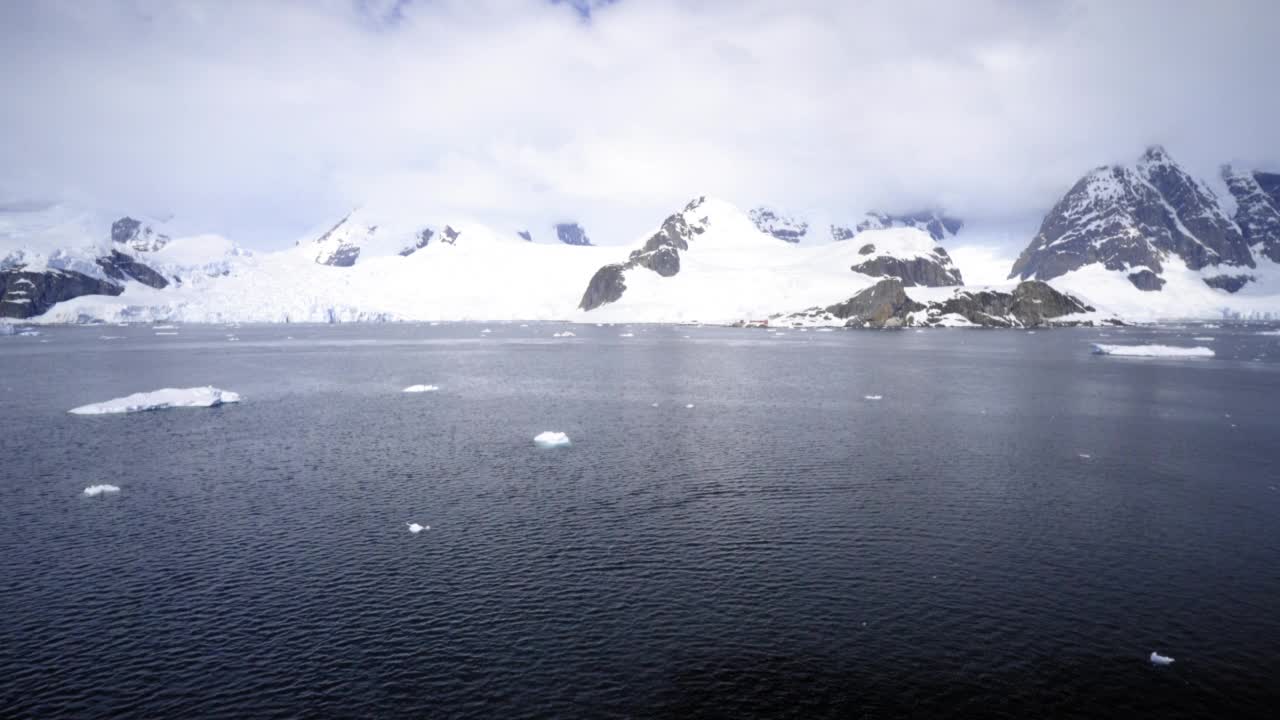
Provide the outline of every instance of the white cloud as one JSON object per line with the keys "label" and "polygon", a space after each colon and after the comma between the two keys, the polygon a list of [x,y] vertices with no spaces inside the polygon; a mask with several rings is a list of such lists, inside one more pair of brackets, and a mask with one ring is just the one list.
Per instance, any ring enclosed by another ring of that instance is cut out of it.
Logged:
{"label": "white cloud", "polygon": [[597,242],[628,242],[695,194],[837,213],[943,205],[972,221],[1034,218],[1093,165],[1130,159],[1155,140],[1202,173],[1229,159],[1248,165],[1280,165],[1280,94],[1270,90],[1271,41],[1280,20],[1280,2],[1179,2],[1083,0],[831,3],[824,0],[627,0],[595,7],[589,22],[571,7],[537,0],[419,0],[410,3],[331,0],[325,3],[107,0],[0,4],[0,41],[6,49],[0,85],[8,106],[0,118],[0,152],[0,191],[9,196],[87,195],[110,207],[164,210],[263,247],[275,247],[354,204],[378,199],[535,227],[569,217],[582,218]]}

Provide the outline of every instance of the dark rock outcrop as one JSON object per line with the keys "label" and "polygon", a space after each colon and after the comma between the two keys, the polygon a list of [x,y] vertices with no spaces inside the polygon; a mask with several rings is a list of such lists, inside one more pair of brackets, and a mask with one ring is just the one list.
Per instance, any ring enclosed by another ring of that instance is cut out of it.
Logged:
{"label": "dark rock outcrop", "polygon": [[1157,275],[1149,269],[1143,269],[1139,271],[1128,275],[1128,279],[1136,288],[1145,292],[1160,291],[1166,283],[1164,279]]}
{"label": "dark rock outcrop", "polygon": [[625,263],[605,265],[593,275],[579,305],[580,310],[589,311],[608,303],[617,301],[625,290],[624,273],[631,269],[641,267],[652,271],[663,277],[672,277],[680,272],[680,251],[688,249],[690,239],[706,231],[705,218],[691,223],[685,216],[695,211],[704,202],[704,198],[697,198],[689,203],[682,212],[669,216],[655,234],[649,238],[641,248],[632,252]]}
{"label": "dark rock outcrop", "polygon": [[932,257],[917,257],[904,259],[886,255],[880,255],[851,267],[852,271],[874,277],[892,277],[900,279],[906,287],[921,286],[933,287],[957,285],[964,285],[959,270],[952,264],[949,257],[942,248],[935,248]]}
{"label": "dark rock outcrop", "polygon": [[592,244],[584,229],[576,222],[569,223],[559,223],[554,226],[558,239],[565,244],[577,246],[591,246]]}
{"label": "dark rock outcrop", "polygon": [[111,238],[113,243],[126,245],[136,252],[150,252],[158,250],[165,246],[170,240],[169,236],[155,231],[151,226],[129,216],[125,216],[113,222],[111,230]]}
{"label": "dark rock outcrop", "polygon": [[1205,284],[1212,288],[1224,290],[1229,293],[1235,293],[1241,289],[1248,283],[1255,279],[1252,275],[1240,274],[1238,275],[1223,275],[1206,278],[1204,280]]}
{"label": "dark rock outcrop", "polygon": [[843,241],[851,239],[857,234],[852,228],[831,224],[829,230],[832,240],[837,241]]}
{"label": "dark rock outcrop", "polygon": [[902,281],[896,278],[890,278],[881,281],[859,292],[848,300],[826,308],[826,311],[835,317],[846,320],[846,325],[853,327],[889,327],[901,325],[906,321],[907,314],[924,309],[925,306],[912,300],[906,295]]}
{"label": "dark rock outcrop", "polygon": [[461,232],[454,229],[449,225],[446,225],[441,232],[441,241],[450,244],[456,244],[457,239],[461,236]]}
{"label": "dark rock outcrop", "polygon": [[435,232],[428,228],[424,228],[416,235],[413,243],[399,251],[400,256],[408,256],[421,249],[427,247]]}
{"label": "dark rock outcrop", "polygon": [[910,298],[899,278],[887,278],[861,291],[843,303],[778,318],[783,325],[790,321],[802,324],[816,320],[843,320],[846,327],[885,328],[918,325],[926,326],[952,324],[957,316],[974,325],[984,327],[1037,327],[1049,324],[1074,324],[1067,316],[1095,311],[1076,298],[1057,291],[1047,284],[1039,281],[1027,281],[1020,284],[1011,292],[958,290],[946,300],[921,303]]}
{"label": "dark rock outcrop", "polygon": [[62,270],[30,271],[17,268],[0,271],[0,317],[24,319],[41,315],[57,303],[85,295],[103,295],[118,296],[124,291],[122,286],[74,271]]}
{"label": "dark rock outcrop", "polygon": [[151,287],[160,289],[168,286],[169,282],[161,275],[150,267],[119,251],[113,250],[110,255],[97,258],[96,262],[107,277],[119,281],[134,280]]}
{"label": "dark rock outcrop", "polygon": [[1136,165],[1099,167],[1076,183],[1046,216],[1036,237],[1014,264],[1010,277],[1050,279],[1090,264],[1101,264],[1109,270],[1125,271],[1144,267],[1156,274],[1163,273],[1162,259],[1172,255],[1181,258],[1191,270],[1219,264],[1254,267],[1254,260],[1240,229],[1221,209],[1218,199],[1207,187],[1196,181],[1158,147],[1149,148]]}
{"label": "dark rock outcrop", "polygon": [[802,220],[780,215],[773,209],[766,207],[759,207],[749,211],[749,217],[759,230],[785,242],[798,243],[807,234],[808,223]]}
{"label": "dark rock outcrop", "polygon": [[517,235],[523,239],[528,242],[532,242],[532,236],[530,231],[526,230],[517,231]]}

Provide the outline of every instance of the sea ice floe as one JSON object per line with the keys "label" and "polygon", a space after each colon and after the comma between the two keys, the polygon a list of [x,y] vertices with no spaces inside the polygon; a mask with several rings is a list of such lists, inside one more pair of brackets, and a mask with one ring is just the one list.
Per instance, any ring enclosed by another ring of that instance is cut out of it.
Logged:
{"label": "sea ice floe", "polygon": [[1214,337],[1206,336],[1201,336],[1197,337],[1193,337],[1192,340],[1199,342],[1212,342],[1216,339]]}
{"label": "sea ice floe", "polygon": [[157,336],[175,336],[179,334],[178,332],[155,332],[154,334]]}
{"label": "sea ice floe", "polygon": [[1152,664],[1160,666],[1165,666],[1175,662],[1174,658],[1162,655],[1157,652],[1153,651],[1150,655],[1149,659]]}
{"label": "sea ice floe", "polygon": [[487,328],[480,330],[481,334],[488,334],[492,333],[492,329]]}
{"label": "sea ice floe", "polygon": [[1093,344],[1093,354],[1132,357],[1170,357],[1203,358],[1214,357],[1214,351],[1204,347],[1180,347],[1155,344],[1147,345],[1115,345]]}
{"label": "sea ice floe", "polygon": [[210,386],[187,388],[167,388],[151,392],[137,393],[104,402],[85,405],[71,409],[70,413],[74,414],[89,415],[126,413],[184,407],[213,407],[228,403],[237,403],[241,399],[238,393],[223,390]]}
{"label": "sea ice floe", "polygon": [[426,526],[416,523],[406,523],[409,531],[414,534],[420,533],[424,530],[429,530],[431,526]]}
{"label": "sea ice floe", "polygon": [[116,493],[120,492],[120,488],[117,486],[109,484],[99,484],[86,487],[83,491],[83,495],[91,497],[97,496],[106,493]]}
{"label": "sea ice floe", "polygon": [[405,393],[412,393],[433,392],[439,390],[438,386],[427,384],[417,384],[406,387],[401,391]]}
{"label": "sea ice floe", "polygon": [[690,403],[688,404],[686,404],[685,407],[687,409],[692,409],[696,406],[694,404]]}
{"label": "sea ice floe", "polygon": [[1256,334],[1267,336],[1280,336],[1280,330],[1274,330],[1270,331],[1262,331]]}
{"label": "sea ice floe", "polygon": [[570,440],[567,434],[562,432],[549,431],[545,431],[534,437],[534,442],[538,447],[548,448],[566,446],[570,445]]}
{"label": "sea ice floe", "polygon": [[153,330],[173,330],[177,329],[177,326],[169,324],[163,325],[157,325],[153,326]]}
{"label": "sea ice floe", "polygon": [[657,402],[653,402],[655,403],[651,403],[651,407],[655,407],[653,408],[659,407],[659,403]]}
{"label": "sea ice floe", "polygon": [[557,332],[553,333],[552,337],[557,338],[561,338],[576,337],[575,333],[571,331],[565,331],[563,332]]}
{"label": "sea ice floe", "polygon": [[634,333],[621,333],[618,337],[625,338],[630,338],[634,337]]}
{"label": "sea ice floe", "polygon": [[883,399],[883,395],[865,395],[863,399],[870,401],[878,401]]}

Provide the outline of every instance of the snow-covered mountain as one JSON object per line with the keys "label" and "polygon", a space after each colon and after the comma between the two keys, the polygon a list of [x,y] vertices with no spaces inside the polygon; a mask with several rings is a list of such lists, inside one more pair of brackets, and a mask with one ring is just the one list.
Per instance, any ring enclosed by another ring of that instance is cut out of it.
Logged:
{"label": "snow-covered mountain", "polygon": [[836,241],[850,240],[869,230],[877,230],[889,228],[915,228],[928,233],[936,244],[955,237],[963,227],[963,221],[935,209],[901,214],[893,214],[876,211],[868,212],[863,219],[851,228],[847,225],[831,224],[830,229],[831,238]]}
{"label": "snow-covered mountain", "polygon": [[751,220],[760,231],[767,233],[780,240],[788,242],[797,243],[804,239],[808,231],[808,222],[780,213],[774,209],[766,206],[761,206],[751,210],[749,214]]}
{"label": "snow-covered mountain", "polygon": [[1038,233],[1014,264],[1009,278],[1049,280],[1135,319],[1207,316],[1235,307],[1245,314],[1275,311],[1280,290],[1280,232],[1276,199],[1263,188],[1273,176],[1263,173],[1223,171],[1229,197],[1221,197],[1205,182],[1193,177],[1160,146],[1151,146],[1134,164],[1098,167],[1079,180],[1045,217]]}

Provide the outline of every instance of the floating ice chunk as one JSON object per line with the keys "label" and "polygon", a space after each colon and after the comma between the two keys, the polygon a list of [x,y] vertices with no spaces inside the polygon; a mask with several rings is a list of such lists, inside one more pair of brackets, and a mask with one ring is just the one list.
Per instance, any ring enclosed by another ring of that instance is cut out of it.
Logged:
{"label": "floating ice chunk", "polygon": [[83,491],[83,495],[90,497],[97,496],[106,493],[116,493],[120,492],[120,488],[117,486],[109,484],[99,484],[86,487]]}
{"label": "floating ice chunk", "polygon": [[239,394],[209,386],[190,388],[167,388],[151,392],[138,393],[100,403],[90,404],[71,409],[69,413],[85,415],[127,413],[183,407],[213,407],[228,403],[240,402]]}
{"label": "floating ice chunk", "polygon": [[863,399],[870,401],[878,401],[883,399],[883,395],[865,395]]}
{"label": "floating ice chunk", "polygon": [[157,325],[153,326],[153,330],[176,330],[177,326],[169,324],[165,325]]}
{"label": "floating ice chunk", "polygon": [[634,333],[621,333],[618,337],[625,338],[630,338],[634,337]]}
{"label": "floating ice chunk", "polygon": [[834,328],[819,328],[815,331],[825,333],[834,332]]}
{"label": "floating ice chunk", "polygon": [[417,384],[406,387],[401,391],[405,393],[418,393],[439,391],[439,387],[434,385],[426,384]]}
{"label": "floating ice chunk", "polygon": [[685,407],[687,409],[692,409],[696,406],[694,404],[690,403],[688,404],[686,404]]}
{"label": "floating ice chunk", "polygon": [[1199,336],[1197,337],[1193,337],[1193,340],[1199,342],[1213,342],[1216,338],[1209,336]]}
{"label": "floating ice chunk", "polygon": [[429,530],[431,526],[426,526],[416,523],[406,523],[409,531],[414,534],[420,533],[424,530]]}
{"label": "floating ice chunk", "polygon": [[1092,455],[1088,453],[1078,453],[1079,458],[1087,460],[1092,458]]}
{"label": "floating ice chunk", "polygon": [[1150,655],[1149,659],[1152,664],[1159,666],[1164,666],[1169,665],[1175,662],[1174,658],[1162,655],[1157,652],[1153,651]]}
{"label": "floating ice chunk", "polygon": [[175,336],[179,334],[178,332],[155,332],[154,334],[157,336]]}
{"label": "floating ice chunk", "polygon": [[1256,334],[1267,336],[1280,336],[1280,330],[1274,330],[1270,331],[1262,331]]}
{"label": "floating ice chunk", "polygon": [[561,338],[576,337],[575,333],[571,331],[565,331],[563,332],[557,332],[553,333],[552,338]]}
{"label": "floating ice chunk", "polygon": [[1214,351],[1204,347],[1180,347],[1154,344],[1150,345],[1115,345],[1093,344],[1093,354],[1132,357],[1173,357],[1202,358],[1214,357]]}
{"label": "floating ice chunk", "polygon": [[534,441],[537,446],[544,448],[548,448],[566,446],[570,445],[570,440],[566,433],[551,431],[545,431],[535,436]]}
{"label": "floating ice chunk", "polygon": [[480,330],[481,334],[488,334],[492,333],[492,329],[487,328]]}
{"label": "floating ice chunk", "polygon": [[657,402],[653,402],[655,403],[651,403],[651,407],[657,408],[658,406],[659,408],[659,403]]}
{"label": "floating ice chunk", "polygon": [[98,338],[105,341],[122,339],[124,336],[103,335]]}
{"label": "floating ice chunk", "polygon": [[32,329],[26,329],[18,332],[17,335],[27,337],[35,337],[41,334],[39,331]]}

